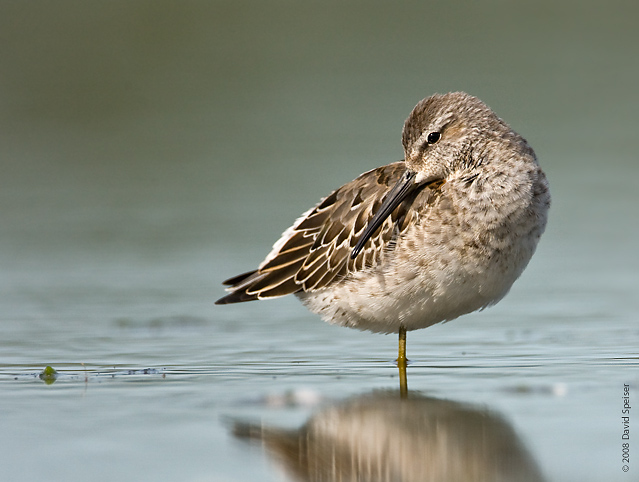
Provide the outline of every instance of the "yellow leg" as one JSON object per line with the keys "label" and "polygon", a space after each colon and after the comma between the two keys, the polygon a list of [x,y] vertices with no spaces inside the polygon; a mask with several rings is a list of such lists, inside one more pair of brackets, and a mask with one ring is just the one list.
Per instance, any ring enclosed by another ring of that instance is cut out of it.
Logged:
{"label": "yellow leg", "polygon": [[406,398],[408,393],[406,366],[407,368],[406,347],[406,330],[404,326],[400,326],[399,331],[399,350],[397,362],[399,372],[400,390],[400,394],[401,398]]}

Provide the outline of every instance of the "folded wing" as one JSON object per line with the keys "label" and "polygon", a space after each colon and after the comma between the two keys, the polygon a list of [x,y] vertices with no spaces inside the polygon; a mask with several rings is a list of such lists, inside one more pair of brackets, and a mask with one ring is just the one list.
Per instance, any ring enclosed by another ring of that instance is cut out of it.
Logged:
{"label": "folded wing", "polygon": [[258,269],[229,279],[224,282],[230,294],[218,300],[217,305],[277,297],[302,291],[308,292],[321,289],[351,273],[373,267],[382,261],[386,251],[393,248],[397,237],[417,214],[411,207],[415,195],[400,205],[367,242],[359,255],[354,259],[350,259],[350,254],[372,218],[381,205],[387,193],[398,181],[406,169],[404,163],[400,161],[367,172],[333,192],[315,207],[304,214],[281,237]]}

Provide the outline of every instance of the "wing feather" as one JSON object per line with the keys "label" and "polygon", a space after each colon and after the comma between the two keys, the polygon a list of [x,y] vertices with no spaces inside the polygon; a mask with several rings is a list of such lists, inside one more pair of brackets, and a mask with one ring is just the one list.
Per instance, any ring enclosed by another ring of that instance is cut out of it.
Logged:
{"label": "wing feather", "polygon": [[308,245],[303,245],[280,253],[278,256],[271,260],[260,268],[260,272],[265,272],[274,271],[299,261],[303,261],[308,255]]}
{"label": "wing feather", "polygon": [[333,192],[312,209],[300,217],[292,227],[285,231],[265,260],[256,271],[230,278],[226,283],[231,285],[228,289],[231,293],[216,302],[221,304],[276,297],[296,292],[318,290],[349,274],[372,267],[381,262],[387,249],[392,249],[396,238],[417,215],[411,208],[414,196],[400,205],[367,242],[359,255],[354,259],[350,259],[350,254],[371,218],[380,207],[386,195],[405,172],[404,162],[400,161],[367,172]]}

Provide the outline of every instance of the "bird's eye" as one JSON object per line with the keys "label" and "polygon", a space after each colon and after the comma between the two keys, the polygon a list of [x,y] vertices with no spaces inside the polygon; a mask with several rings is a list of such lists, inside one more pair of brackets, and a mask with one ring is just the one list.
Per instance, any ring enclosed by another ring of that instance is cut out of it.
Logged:
{"label": "bird's eye", "polygon": [[428,143],[430,144],[434,144],[438,142],[441,136],[442,135],[438,132],[432,132],[428,134],[427,139]]}

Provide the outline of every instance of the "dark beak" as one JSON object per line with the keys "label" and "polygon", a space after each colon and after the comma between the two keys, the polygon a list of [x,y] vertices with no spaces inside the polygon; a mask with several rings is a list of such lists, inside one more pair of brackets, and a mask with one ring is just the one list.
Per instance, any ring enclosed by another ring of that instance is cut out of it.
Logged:
{"label": "dark beak", "polygon": [[388,193],[384,201],[379,209],[367,226],[362,236],[354,248],[351,254],[351,259],[356,258],[365,244],[393,211],[416,189],[421,186],[415,182],[416,172],[407,170],[396,184]]}

